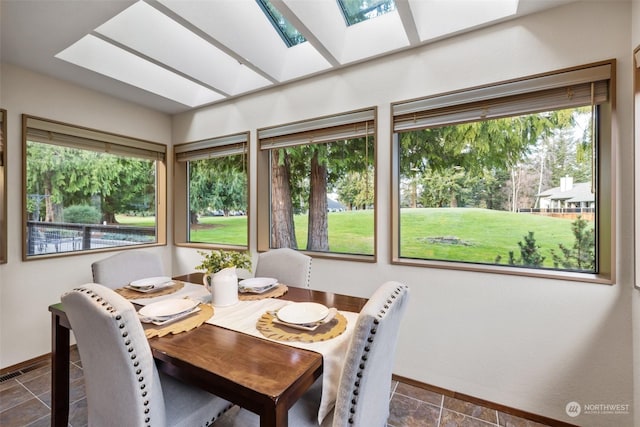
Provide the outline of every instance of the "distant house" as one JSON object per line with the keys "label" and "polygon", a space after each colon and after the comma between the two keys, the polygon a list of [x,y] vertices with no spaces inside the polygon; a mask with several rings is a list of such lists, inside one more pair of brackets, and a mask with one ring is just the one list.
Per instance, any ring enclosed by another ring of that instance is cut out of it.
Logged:
{"label": "distant house", "polygon": [[341,212],[346,210],[345,206],[339,202],[328,197],[327,200],[327,208],[328,212]]}
{"label": "distant house", "polygon": [[540,209],[566,209],[589,208],[595,207],[595,196],[592,190],[590,182],[578,183],[573,183],[573,177],[562,177],[560,186],[546,190],[538,194]]}

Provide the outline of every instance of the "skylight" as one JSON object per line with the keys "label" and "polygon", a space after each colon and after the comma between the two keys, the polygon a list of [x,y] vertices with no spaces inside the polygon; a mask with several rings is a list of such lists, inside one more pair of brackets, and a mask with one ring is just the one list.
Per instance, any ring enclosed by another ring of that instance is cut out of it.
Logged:
{"label": "skylight", "polygon": [[270,0],[256,0],[272,24],[287,46],[290,47],[306,42],[306,38],[271,4]]}
{"label": "skylight", "polygon": [[396,10],[395,4],[394,0],[337,0],[348,26],[364,21],[375,18],[389,12]]}
{"label": "skylight", "polygon": [[190,107],[194,107],[223,99],[222,95],[192,81],[92,35],[87,35],[56,55],[56,57],[96,72],[175,101]]}

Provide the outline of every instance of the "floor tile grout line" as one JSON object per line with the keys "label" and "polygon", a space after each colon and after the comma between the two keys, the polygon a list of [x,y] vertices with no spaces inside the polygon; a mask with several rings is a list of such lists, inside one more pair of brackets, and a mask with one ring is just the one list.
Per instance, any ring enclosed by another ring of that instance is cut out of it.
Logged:
{"label": "floor tile grout line", "polygon": [[393,397],[396,393],[397,388],[399,383],[397,381],[394,386],[393,386],[389,396],[389,401],[391,401]]}
{"label": "floor tile grout line", "polygon": [[439,427],[441,423],[444,405],[444,395],[441,395],[441,400],[439,409],[439,413],[437,422],[437,426]]}
{"label": "floor tile grout line", "polygon": [[436,407],[442,407],[442,402],[441,404],[437,404],[423,400],[413,396],[411,396],[397,392],[394,392],[394,396],[400,396],[406,398],[423,403]]}
{"label": "floor tile grout line", "polygon": [[[0,413],[1,414],[18,406],[32,399],[30,398],[27,399],[19,402],[10,407],[3,409]],[[27,387],[22,383],[18,381],[16,381],[18,385],[25,389],[28,393],[37,398],[33,392]]]}
{"label": "floor tile grout line", "polygon": [[479,418],[475,417],[471,415],[448,408],[446,408],[447,410],[471,419],[479,421],[485,424],[496,426],[498,425],[498,424]]}
{"label": "floor tile grout line", "polygon": [[42,416],[44,417],[38,418],[38,419],[33,421],[25,427],[33,426],[31,425],[33,425],[41,420],[45,419],[47,416],[51,416],[49,414],[47,415]]}
{"label": "floor tile grout line", "polygon": [[[51,406],[46,403],[27,386],[26,383],[27,382],[31,381],[39,377],[35,377],[30,379],[24,383],[16,379],[16,381],[20,384],[33,396],[48,409],[51,410]],[[51,375],[45,373],[41,375]]]}

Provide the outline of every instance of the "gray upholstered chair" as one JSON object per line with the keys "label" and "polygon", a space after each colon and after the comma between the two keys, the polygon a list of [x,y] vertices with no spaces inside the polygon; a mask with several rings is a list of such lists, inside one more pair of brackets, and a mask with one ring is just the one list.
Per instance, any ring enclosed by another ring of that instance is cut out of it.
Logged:
{"label": "gray upholstered chair", "polygon": [[159,256],[153,253],[140,250],[128,250],[116,254],[95,262],[91,265],[93,277],[93,281],[110,288],[118,288],[128,284],[132,281],[150,277],[156,277],[164,275],[162,262]]}
{"label": "gray upholstered chair", "polygon": [[[323,420],[322,427],[332,426],[385,427],[389,413],[389,394],[399,326],[407,305],[409,288],[398,282],[389,281],[378,288],[360,312],[356,322],[354,333],[346,354],[344,365],[339,383],[335,409]],[[322,384],[320,378],[289,411],[289,425],[299,427],[317,427]],[[258,416],[244,409],[235,408],[220,418],[214,427],[247,427],[260,425]]]}
{"label": "gray upholstered chair", "polygon": [[161,426],[182,426],[187,427],[208,425],[231,407],[231,403],[200,389],[189,386],[170,377],[158,373],[144,330],[131,303],[112,290],[97,284],[86,284],[62,295],[62,302],[74,333],[83,367],[88,411],[88,423],[92,426]]}
{"label": "gray upholstered chair", "polygon": [[281,283],[288,285],[300,287],[309,287],[310,283],[311,266],[312,258],[298,251],[288,248],[280,248],[271,250],[259,254],[255,274],[256,277],[272,277],[277,279]]}

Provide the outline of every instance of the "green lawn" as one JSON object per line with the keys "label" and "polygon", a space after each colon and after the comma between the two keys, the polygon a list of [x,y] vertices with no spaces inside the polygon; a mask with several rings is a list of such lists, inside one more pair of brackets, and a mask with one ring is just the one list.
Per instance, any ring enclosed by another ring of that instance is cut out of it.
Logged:
{"label": "green lawn", "polygon": [[155,216],[147,216],[149,217],[139,216],[116,215],[116,219],[119,224],[124,225],[128,225],[144,227],[155,227]]}
{"label": "green lawn", "polygon": [[403,209],[401,225],[401,257],[462,261],[493,264],[498,255],[502,256],[501,263],[508,263],[509,251],[514,251],[519,258],[519,249],[518,242],[524,242],[524,236],[532,230],[541,253],[545,258],[544,266],[553,267],[550,249],[558,250],[558,243],[571,247],[574,241],[571,226],[572,220],[534,215],[470,208],[428,208],[424,209]]}
{"label": "green lawn", "polygon": [[[553,267],[550,249],[557,249],[559,242],[571,247],[574,241],[571,229],[572,219],[565,219],[472,208],[424,208],[424,209],[402,209],[400,238],[401,256],[408,258],[445,260],[493,264],[497,256],[502,256],[502,263],[507,264],[510,250],[519,256],[518,243],[532,230],[541,253],[545,258],[545,267]],[[374,212],[369,210],[329,213],[329,243],[331,251],[339,253],[373,254]],[[191,230],[191,241],[243,245],[247,245],[247,216],[242,216],[228,217],[201,217],[198,226]],[[298,248],[305,248],[307,240],[307,215],[296,215],[294,219]],[[120,224],[139,225],[153,225],[154,218],[117,216]]]}
{"label": "green lawn", "polygon": [[248,234],[247,227],[247,216],[231,216],[227,217],[219,216],[214,217],[200,217],[198,225],[191,227],[190,236],[190,241],[197,242],[227,244],[245,246],[248,244],[247,239]]}

